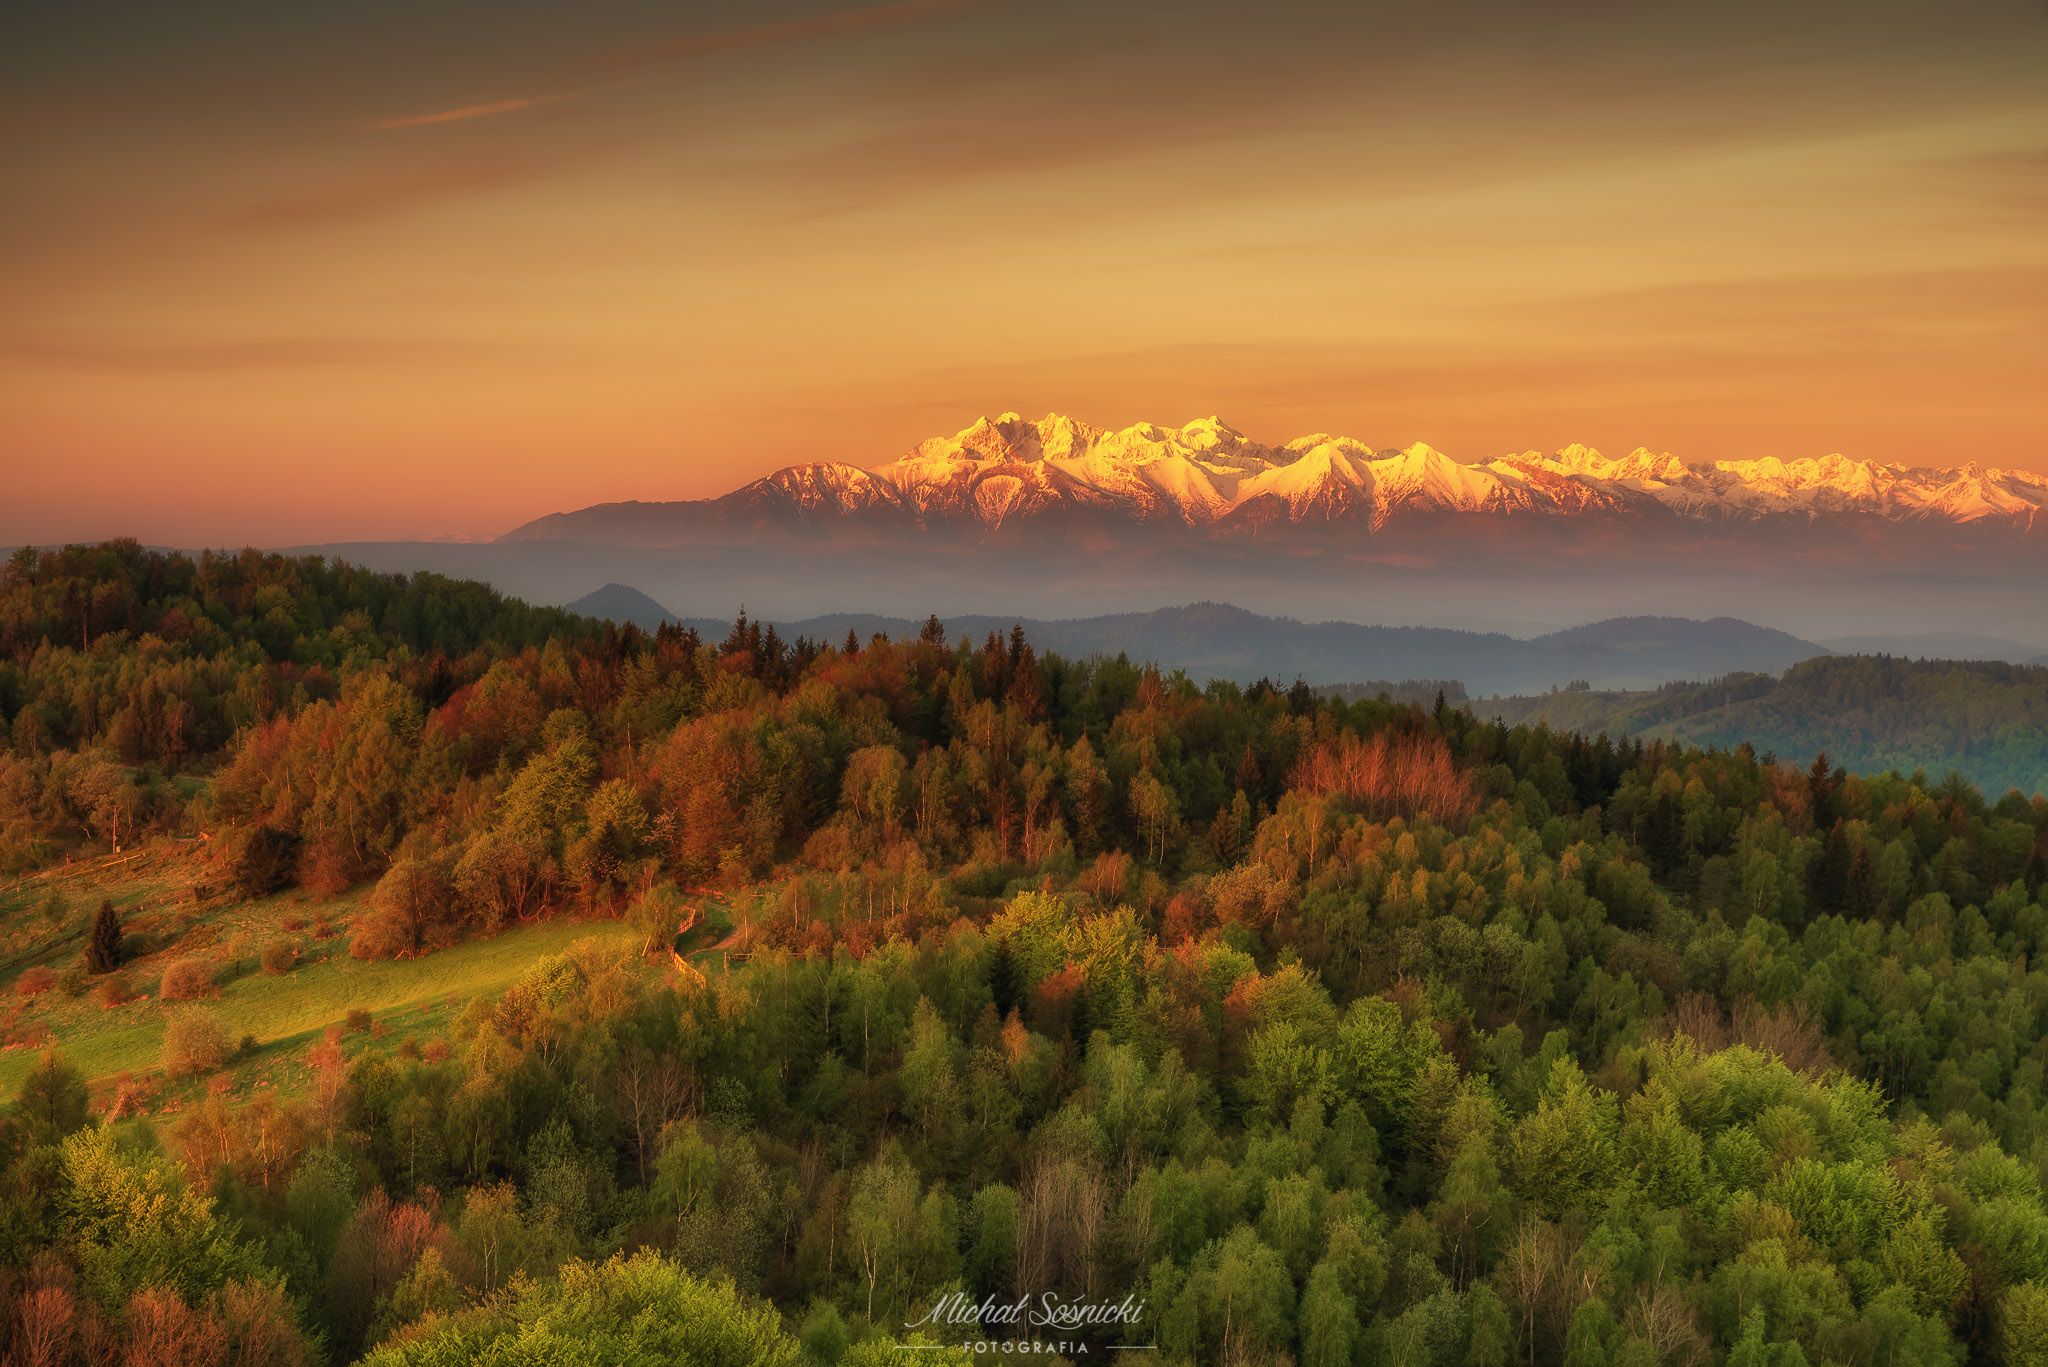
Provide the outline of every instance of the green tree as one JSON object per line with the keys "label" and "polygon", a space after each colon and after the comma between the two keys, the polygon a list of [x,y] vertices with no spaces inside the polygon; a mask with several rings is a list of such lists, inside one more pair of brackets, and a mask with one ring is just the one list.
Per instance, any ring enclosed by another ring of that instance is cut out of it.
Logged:
{"label": "green tree", "polygon": [[1468,1291],[1465,1300],[1468,1321],[1467,1344],[1463,1360],[1469,1367],[1507,1367],[1512,1360],[1516,1345],[1513,1325],[1506,1307],[1490,1285],[1479,1281]]}
{"label": "green tree", "polygon": [[32,1143],[49,1144],[58,1143],[90,1122],[90,1098],[84,1076],[52,1048],[43,1052],[22,1082],[12,1109]]}
{"label": "green tree", "polygon": [[805,1354],[772,1307],[742,1298],[727,1281],[698,1279],[657,1254],[645,1251],[595,1265],[578,1261],[564,1265],[557,1280],[523,1283],[513,1294],[468,1311],[433,1318],[400,1341],[372,1350],[360,1367],[459,1367],[482,1362],[557,1364],[561,1367],[604,1367],[625,1363],[689,1363],[712,1367],[805,1367]]}
{"label": "green tree", "polygon": [[168,1287],[193,1303],[230,1281],[260,1277],[263,1268],[256,1250],[239,1238],[230,1223],[216,1216],[213,1199],[190,1188],[164,1159],[122,1153],[108,1128],[85,1128],[74,1133],[61,1145],[62,1204],[70,1245],[79,1262],[79,1289],[106,1310],[119,1309],[139,1290]]}
{"label": "green tree", "polygon": [[1509,1142],[1509,1164],[1519,1189],[1552,1215],[1602,1197],[1615,1157],[1616,1116],[1613,1098],[1596,1093],[1574,1061],[1562,1058],[1554,1064],[1536,1111],[1516,1124]]}
{"label": "green tree", "polygon": [[1300,1306],[1300,1333],[1303,1367],[1349,1367],[1359,1350],[1363,1337],[1355,1296],[1343,1284],[1341,1273],[1334,1264],[1324,1261],[1313,1269],[1304,1288]]}
{"label": "green tree", "polygon": [[2004,1362],[2010,1367],[2048,1367],[2048,1288],[2038,1281],[2011,1286],[2001,1296],[1998,1306],[1998,1339]]}
{"label": "green tree", "polygon": [[969,1206],[966,1221],[968,1241],[966,1271],[970,1286],[981,1296],[1006,1294],[1015,1282],[1020,1221],[1020,1203],[1016,1190],[1003,1183],[990,1183],[976,1192]]}

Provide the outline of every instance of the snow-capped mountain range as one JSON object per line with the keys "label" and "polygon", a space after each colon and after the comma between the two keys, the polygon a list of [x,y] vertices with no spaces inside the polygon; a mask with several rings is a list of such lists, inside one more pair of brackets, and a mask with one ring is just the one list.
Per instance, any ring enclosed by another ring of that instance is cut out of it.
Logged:
{"label": "snow-capped mountain range", "polygon": [[1035,421],[1006,413],[920,444],[902,458],[870,469],[834,460],[790,466],[717,499],[671,504],[611,504],[541,518],[508,534],[508,539],[600,539],[607,527],[647,545],[668,525],[679,534],[708,523],[873,521],[896,525],[994,529],[1068,515],[1244,534],[1284,525],[1343,524],[1374,534],[1399,521],[1435,515],[1655,517],[1697,523],[1874,518],[1897,523],[1961,524],[2048,533],[2048,474],[1982,466],[1912,467],[1834,456],[1785,461],[1774,458],[1696,463],[1641,448],[1617,460],[1576,444],[1548,454],[1532,450],[1475,463],[1463,463],[1423,443],[1385,450],[1348,437],[1316,433],[1273,447],[1258,442],[1211,416],[1174,428],[1146,423],[1111,431],[1053,413]]}

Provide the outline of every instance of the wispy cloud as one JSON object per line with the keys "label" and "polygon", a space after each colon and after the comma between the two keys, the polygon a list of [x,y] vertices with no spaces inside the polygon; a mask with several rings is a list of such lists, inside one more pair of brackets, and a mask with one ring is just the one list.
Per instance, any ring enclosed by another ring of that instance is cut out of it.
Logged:
{"label": "wispy cloud", "polygon": [[453,108],[432,112],[370,121],[364,125],[366,131],[389,132],[425,126],[472,120],[517,112],[562,99],[571,98],[579,91],[561,94],[514,98]]}
{"label": "wispy cloud", "polygon": [[889,0],[880,4],[633,45],[566,66],[563,73],[598,83],[555,93],[510,98],[370,121],[362,125],[366,132],[386,133],[511,114],[543,105],[580,98],[599,90],[631,83],[631,74],[724,52],[844,34],[914,22],[920,19],[968,8],[983,0]]}

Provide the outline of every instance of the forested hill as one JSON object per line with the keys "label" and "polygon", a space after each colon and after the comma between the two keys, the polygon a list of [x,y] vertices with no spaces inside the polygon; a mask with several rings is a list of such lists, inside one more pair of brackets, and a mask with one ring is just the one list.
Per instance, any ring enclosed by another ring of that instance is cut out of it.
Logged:
{"label": "forested hill", "polygon": [[1561,691],[1534,696],[1484,699],[1470,704],[1482,717],[1500,716],[1512,724],[1535,721],[1588,734],[1666,738],[1704,746],[1753,745],[1757,751],[1798,758],[1822,752],[1852,772],[1923,771],[1938,781],[1953,770],[1988,792],[2048,792],[2048,668],[1979,661],[1910,660],[1885,656],[1837,656],[1804,660],[1781,675],[1736,674],[1706,683],[1675,683],[1647,692]]}
{"label": "forested hill", "polygon": [[90,650],[95,640],[118,633],[131,643],[150,636],[177,652],[198,654],[253,644],[274,660],[334,664],[349,653],[400,647],[457,652],[488,646],[514,648],[588,635],[603,627],[566,610],[531,606],[472,581],[451,579],[433,573],[383,574],[317,556],[291,556],[254,550],[189,555],[149,550],[130,540],[50,550],[22,547],[9,556],[0,585],[0,659],[21,660],[44,642]]}
{"label": "forested hill", "polygon": [[[602,630],[445,585],[458,610],[439,617],[416,585],[260,556],[178,563],[115,546],[13,558],[0,577],[0,1040],[0,1363],[762,1365],[777,1367],[966,1367],[965,1341],[1028,1341],[1011,1359],[1147,1367],[2038,1364],[2048,1360],[2048,801],[1656,740],[1598,740],[1441,706],[1168,676],[1121,660],[1042,654],[1024,632],[955,640],[937,620],[895,637],[786,641],[762,626]],[[1129,1316],[1017,1328],[972,1308],[1047,1302]]]}
{"label": "forested hill", "polygon": [[[1775,670],[1825,651],[1811,642],[1733,618],[1632,617],[1611,619],[1532,638],[1434,627],[1365,625],[1341,621],[1308,622],[1253,613],[1224,603],[1196,603],[1144,612],[1049,620],[1025,619],[1021,624],[1036,646],[1070,657],[1122,654],[1203,680],[1221,677],[1244,685],[1265,677],[1336,687],[1368,679],[1456,679],[1474,694],[1540,690],[1579,679],[1621,689],[1743,670]],[[917,632],[918,621],[865,614],[834,614],[778,624],[785,637],[805,636],[837,642],[850,630],[864,637],[878,631],[899,637]],[[571,605],[580,610],[650,627],[665,617],[644,596],[614,584]],[[950,634],[977,640],[1018,623],[1008,616],[956,615],[943,619]],[[708,635],[723,635],[730,622],[690,618],[685,623]]]}

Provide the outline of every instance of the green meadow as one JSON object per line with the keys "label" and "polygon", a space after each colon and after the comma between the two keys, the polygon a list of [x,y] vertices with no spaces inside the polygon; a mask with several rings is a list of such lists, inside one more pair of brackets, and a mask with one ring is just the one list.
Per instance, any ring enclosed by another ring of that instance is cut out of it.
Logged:
{"label": "green meadow", "polygon": [[[11,1097],[43,1048],[53,1044],[96,1085],[158,1072],[166,1027],[174,1012],[197,1009],[211,1012],[232,1039],[254,1041],[231,1065],[235,1088],[294,1090],[306,1080],[306,1050],[331,1027],[347,1026],[351,1013],[369,1013],[372,1039],[382,1048],[439,1037],[469,1001],[501,992],[538,959],[590,940],[630,950],[636,933],[618,921],[562,918],[514,926],[491,938],[469,941],[410,960],[359,960],[348,954],[348,920],[362,909],[363,891],[325,900],[290,894],[253,901],[217,901],[207,892],[203,868],[191,854],[159,847],[116,867],[108,860],[67,875],[27,881],[0,895],[0,1013],[6,1045],[0,1051],[0,1096]],[[130,957],[112,977],[128,1000],[106,1005],[103,980],[79,971],[84,927],[103,897],[122,911]],[[164,1001],[158,991],[165,967],[183,958],[203,963],[216,983],[212,993],[189,1001]],[[262,949],[280,941],[297,954],[296,962],[284,972],[265,971],[260,961]],[[24,996],[22,980],[40,968],[52,985]]]}

